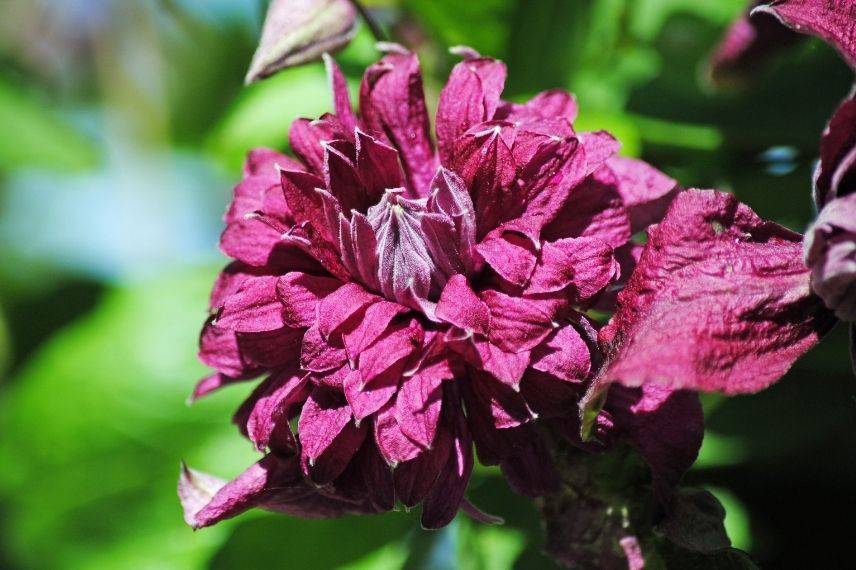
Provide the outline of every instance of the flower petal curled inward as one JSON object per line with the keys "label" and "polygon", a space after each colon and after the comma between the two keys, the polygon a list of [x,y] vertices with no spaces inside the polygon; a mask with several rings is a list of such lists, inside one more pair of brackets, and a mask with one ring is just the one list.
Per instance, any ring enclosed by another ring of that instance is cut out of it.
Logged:
{"label": "flower petal curled inward", "polygon": [[626,288],[620,293],[618,311],[599,336],[609,347],[608,362],[601,374],[601,381],[636,386],[660,382],[673,389],[683,388],[732,394],[759,391],[779,379],[799,356],[812,347],[833,323],[832,316],[809,291],[809,273],[801,261],[800,236],[773,223],[764,221],[730,195],[718,192],[692,190],[678,195],[664,221],[649,232],[648,242],[637,267]]}

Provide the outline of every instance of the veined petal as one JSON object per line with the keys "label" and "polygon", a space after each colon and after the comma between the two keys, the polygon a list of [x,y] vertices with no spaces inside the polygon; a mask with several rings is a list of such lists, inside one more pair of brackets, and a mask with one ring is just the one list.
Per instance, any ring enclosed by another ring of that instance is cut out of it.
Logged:
{"label": "veined petal", "polygon": [[484,335],[488,334],[490,322],[490,311],[488,307],[475,293],[471,288],[466,278],[462,275],[454,275],[447,283],[440,297],[435,313],[438,318],[462,329]]}
{"label": "veined petal", "polygon": [[494,290],[486,290],[479,295],[489,308],[491,321],[489,334],[490,342],[502,350],[517,353],[529,350],[542,342],[558,325],[556,320],[566,303],[560,296],[526,297],[513,297]]}
{"label": "veined petal", "polygon": [[317,319],[317,309],[320,302],[326,297],[338,289],[342,284],[339,280],[327,277],[318,276],[297,272],[289,272],[278,279],[276,288],[278,298],[281,303],[282,319],[287,326],[297,328],[313,326]]}

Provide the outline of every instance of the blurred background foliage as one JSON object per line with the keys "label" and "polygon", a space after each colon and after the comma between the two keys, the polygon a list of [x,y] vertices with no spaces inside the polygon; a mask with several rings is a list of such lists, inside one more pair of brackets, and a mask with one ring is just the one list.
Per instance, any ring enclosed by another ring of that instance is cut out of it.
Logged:
{"label": "blurred background foliage", "polygon": [[[290,70],[246,89],[240,85],[260,28],[265,3],[255,0],[7,0],[0,7],[0,565],[10,569],[174,568],[547,568],[535,507],[510,492],[492,470],[477,470],[471,489],[475,502],[506,518],[505,526],[485,528],[461,517],[440,533],[421,532],[413,515],[399,512],[372,518],[306,522],[257,512],[195,534],[184,525],[174,490],[179,460],[228,478],[252,461],[253,453],[228,420],[249,386],[234,387],[187,408],[184,400],[204,368],[195,361],[196,335],[205,314],[208,287],[224,259],[215,252],[220,218],[246,149],[259,145],[284,147],[288,124],[298,116],[317,116],[331,107],[321,64]],[[432,106],[454,60],[446,48],[462,43],[505,60],[509,65],[508,97],[518,100],[557,85],[577,92],[581,105],[580,128],[608,128],[624,141],[624,154],[642,156],[689,186],[716,187],[734,192],[763,215],[801,231],[813,214],[809,197],[810,174],[823,124],[849,87],[851,74],[830,49],[814,40],[788,52],[741,91],[721,93],[708,86],[703,64],[722,31],[746,0],[380,0],[368,3],[394,38],[420,51]],[[843,567],[849,565],[856,462],[856,403],[843,332],[839,329],[774,388],[754,397],[705,399],[708,434],[698,463],[687,479],[712,490],[728,508],[727,526],[733,541],[767,568]],[[365,28],[338,58],[355,89],[363,68],[378,56]]]}

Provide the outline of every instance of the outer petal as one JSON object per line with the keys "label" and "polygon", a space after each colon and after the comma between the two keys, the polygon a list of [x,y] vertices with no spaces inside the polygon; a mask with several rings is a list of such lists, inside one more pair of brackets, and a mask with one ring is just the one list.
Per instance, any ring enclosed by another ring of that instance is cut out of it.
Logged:
{"label": "outer petal", "polygon": [[836,316],[842,320],[856,322],[856,192],[847,196],[830,201],[823,209],[818,218],[807,232],[804,244],[806,264],[811,268],[811,282],[813,290],[822,298],[826,306],[835,311]]}
{"label": "outer petal", "polygon": [[352,415],[351,410],[346,400],[339,394],[332,390],[322,387],[316,387],[310,394],[302,409],[298,429],[303,455],[313,462],[324,453],[343,430],[351,421]]}
{"label": "outer petal", "polygon": [[442,381],[453,377],[453,372],[446,358],[440,358],[423,364],[417,372],[411,376],[403,378],[401,386],[396,400],[395,411],[395,417],[403,433],[412,440],[426,449],[430,447],[435,437],[440,417],[442,398]]}
{"label": "outer petal", "polygon": [[357,124],[357,120],[351,105],[347,83],[343,74],[333,58],[327,52],[322,55],[324,61],[333,98],[335,113],[346,131],[353,132]]}
{"label": "outer petal", "polygon": [[835,47],[854,69],[856,66],[856,7],[848,0],[780,0],[774,3],[757,7],[751,14],[764,13],[772,14],[785,25],[798,32],[816,35]]}
{"label": "outer petal", "polygon": [[395,416],[395,406],[394,402],[388,402],[376,415],[374,421],[374,436],[378,449],[386,461],[392,466],[415,459],[423,453],[423,448],[404,434]]}
{"label": "outer petal", "polygon": [[610,159],[617,154],[620,149],[620,142],[614,137],[606,131],[596,131],[592,132],[579,133],[578,137],[585,151],[586,159],[586,173],[590,174],[598,169]]}
{"label": "outer petal", "polygon": [[611,387],[606,406],[613,414],[617,427],[624,432],[633,447],[637,449],[651,468],[655,493],[661,502],[668,503],[672,493],[683,475],[695,461],[704,435],[703,409],[696,393],[684,391],[674,391],[665,386],[652,383],[634,389],[618,386]]}
{"label": "outer petal", "polygon": [[452,154],[456,139],[474,125],[491,119],[500,101],[500,96],[504,86],[507,70],[503,62],[489,58],[476,57],[467,59],[457,64],[453,69],[445,86],[441,92],[437,112],[437,122],[436,129],[441,160],[446,164]]}
{"label": "outer petal", "polygon": [[246,423],[247,435],[260,451],[264,451],[268,447],[277,452],[295,449],[293,438],[288,422],[296,407],[305,400],[308,395],[307,377],[297,369],[279,371],[275,376],[270,389],[256,401]]}
{"label": "outer petal", "polygon": [[473,468],[472,441],[457,391],[453,383],[447,383],[444,398],[444,422],[448,427],[452,437],[450,454],[431,491],[424,499],[421,520],[424,529],[439,528],[451,522],[460,507]]}
{"label": "outer petal", "polygon": [[571,93],[558,89],[554,89],[539,93],[524,104],[518,104],[503,102],[497,110],[493,118],[518,122],[525,122],[539,119],[558,118],[564,119],[569,123],[573,123],[577,117],[578,107],[575,97]]}
{"label": "outer petal", "polygon": [[610,345],[609,360],[601,379],[637,386],[656,381],[674,389],[684,388],[733,394],[759,391],[779,379],[799,356],[814,345],[833,322],[832,316],[809,291],[809,275],[800,258],[800,236],[760,218],[730,195],[713,191],[690,191],[679,194],[664,221],[649,232],[649,239],[635,272],[619,298],[619,309],[608,326],[601,331],[601,339]]}
{"label": "outer petal", "polygon": [[396,46],[383,59],[366,70],[360,90],[360,108],[363,120],[370,130],[387,134],[393,146],[399,151],[411,196],[418,197],[426,195],[430,181],[437,167],[437,159],[430,136],[429,120],[424,99],[421,73],[416,55]]}
{"label": "outer petal", "polygon": [[554,220],[568,200],[573,188],[583,181],[588,171],[589,151],[580,141],[572,137],[558,140],[550,140],[540,145],[538,150],[532,158],[523,168],[520,173],[520,181],[524,195],[524,215],[538,219],[538,228],[542,227]]}
{"label": "outer petal", "polygon": [[367,203],[373,204],[378,202],[386,189],[402,187],[404,183],[399,162],[399,153],[393,148],[379,140],[357,129],[356,133],[356,169],[367,195]]}
{"label": "outer petal", "polygon": [[477,247],[478,253],[494,270],[497,274],[510,283],[520,287],[526,286],[538,262],[537,250],[540,244],[531,236],[519,231],[513,222],[501,226],[488,233]]}
{"label": "outer petal", "polygon": [[178,485],[178,494],[184,513],[185,522],[191,526],[196,526],[196,514],[208,504],[216,493],[226,484],[224,480],[190,468],[182,462]]}

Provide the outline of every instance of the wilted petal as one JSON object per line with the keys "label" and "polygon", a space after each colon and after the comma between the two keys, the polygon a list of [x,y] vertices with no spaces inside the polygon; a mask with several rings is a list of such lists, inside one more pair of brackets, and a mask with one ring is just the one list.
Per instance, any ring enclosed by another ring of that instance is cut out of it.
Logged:
{"label": "wilted petal", "polygon": [[811,270],[811,284],[813,289],[823,300],[826,306],[834,311],[837,317],[843,320],[856,322],[856,192],[841,198],[833,199],[823,208],[818,218],[806,233],[804,244],[805,262]]}
{"label": "wilted petal", "polygon": [[563,300],[557,296],[545,296],[541,298],[527,297],[513,297],[494,290],[485,290],[480,296],[490,309],[491,321],[489,337],[491,343],[507,352],[520,352],[528,350],[538,345],[559,325],[555,321],[564,305]]}
{"label": "wilted petal", "polygon": [[854,69],[856,66],[856,6],[849,0],[780,0],[774,3],[757,7],[752,11],[753,15],[763,13],[771,14],[785,25],[797,32],[815,35],[821,38],[836,48]]}
{"label": "wilted petal", "polygon": [[190,526],[197,527],[196,514],[209,503],[215,494],[226,484],[224,480],[190,468],[182,462],[180,472],[178,486],[178,494],[183,510],[185,522]]}
{"label": "wilted petal", "polygon": [[600,336],[610,348],[609,362],[602,374],[602,379],[637,386],[657,381],[669,387],[733,393],[757,392],[779,379],[800,355],[813,346],[834,321],[809,288],[809,274],[801,259],[800,236],[770,222],[764,222],[732,196],[720,192],[694,190],[678,194],[663,222],[649,231],[649,240],[637,267],[626,288],[620,293],[618,311]]}
{"label": "wilted petal", "polygon": [[436,128],[440,154],[442,161],[447,164],[453,150],[456,139],[474,125],[491,119],[500,101],[500,96],[504,86],[506,75],[506,67],[503,62],[489,58],[476,57],[465,59],[454,67],[445,86],[441,92],[437,112],[437,123]]}
{"label": "wilted petal", "polygon": [[470,286],[466,278],[462,275],[454,275],[447,283],[442,293],[436,309],[435,315],[440,319],[467,331],[479,333],[487,336],[490,323],[490,310],[478,297]]}
{"label": "wilted petal", "polygon": [[676,181],[643,161],[637,159],[622,157],[614,157],[607,162],[608,167],[617,175],[618,180],[617,189],[630,216],[632,233],[635,233],[662,219],[675,195],[680,189]]}
{"label": "wilted petal", "polygon": [[355,33],[356,19],[356,11],[354,5],[347,0],[273,0],[268,8],[259,45],[255,53],[246,77],[246,82],[250,83],[269,76],[284,68],[298,65],[320,58],[323,53],[333,51],[347,44]]}
{"label": "wilted petal", "polygon": [[417,56],[395,45],[395,51],[390,52],[380,61],[366,69],[360,91],[360,109],[364,123],[373,131],[386,134],[399,153],[407,182],[408,195],[414,197],[427,195],[429,183],[437,167],[437,160],[430,134],[429,120],[424,98],[421,73]]}

